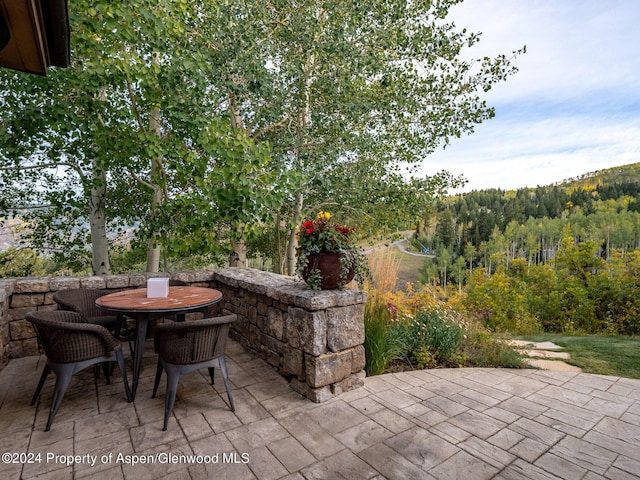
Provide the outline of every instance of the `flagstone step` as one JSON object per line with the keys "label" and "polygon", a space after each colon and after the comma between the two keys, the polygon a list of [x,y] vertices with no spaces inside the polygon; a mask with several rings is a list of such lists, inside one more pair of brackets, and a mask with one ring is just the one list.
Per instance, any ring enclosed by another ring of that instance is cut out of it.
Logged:
{"label": "flagstone step", "polygon": [[519,349],[525,355],[530,358],[525,358],[525,363],[530,366],[536,368],[553,371],[582,372],[580,368],[569,364],[563,361],[570,359],[570,354],[566,352],[561,352],[564,348],[549,341],[543,342],[533,342],[518,340],[511,340],[510,344]]}
{"label": "flagstone step", "polygon": [[570,354],[566,352],[554,351],[542,350],[537,348],[535,349],[519,349],[521,352],[529,357],[537,358],[554,359],[561,359],[565,360],[570,358]]}
{"label": "flagstone step", "polygon": [[532,367],[537,368],[544,370],[555,371],[560,371],[582,373],[582,369],[576,366],[570,365],[563,361],[559,360],[548,360],[533,358],[527,358],[524,362]]}
{"label": "flagstone step", "polygon": [[549,341],[541,342],[534,342],[522,340],[510,340],[509,343],[514,346],[518,348],[533,348],[543,350],[563,350],[563,347],[560,346]]}

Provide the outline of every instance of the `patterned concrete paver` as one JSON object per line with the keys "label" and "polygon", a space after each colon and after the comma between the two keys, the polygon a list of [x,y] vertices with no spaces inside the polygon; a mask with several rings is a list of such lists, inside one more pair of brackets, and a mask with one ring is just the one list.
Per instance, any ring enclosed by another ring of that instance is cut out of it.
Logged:
{"label": "patterned concrete paver", "polygon": [[314,479],[488,479],[523,480],[640,478],[640,380],[566,372],[495,369],[447,369],[394,373],[365,379],[365,386],[321,404],[312,403],[291,390],[285,380],[258,359],[231,341],[228,362],[237,412],[230,412],[221,380],[209,386],[206,370],[183,377],[168,431],[161,431],[164,412],[164,384],[155,398],[151,398],[156,361],[149,341],[136,402],[127,404],[118,375],[108,386],[89,369],[74,377],[50,432],[44,432],[54,380],[52,375],[35,407],[28,406],[45,359],[36,357],[12,360],[0,373],[0,455],[0,478],[5,479],[211,479],[309,480]]}

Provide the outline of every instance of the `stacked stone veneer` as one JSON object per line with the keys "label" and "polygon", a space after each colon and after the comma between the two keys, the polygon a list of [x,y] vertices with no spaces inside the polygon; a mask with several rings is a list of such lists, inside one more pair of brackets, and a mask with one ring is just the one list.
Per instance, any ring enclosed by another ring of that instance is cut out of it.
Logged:
{"label": "stacked stone veneer", "polygon": [[[235,313],[239,317],[230,334],[246,348],[256,353],[289,380],[292,388],[316,402],[323,402],[342,392],[357,388],[363,384],[365,359],[364,346],[364,292],[352,289],[312,292],[302,283],[290,277],[244,268],[227,268],[214,271],[183,272],[171,276],[194,285],[216,288],[223,292],[223,301],[218,305],[221,313]],[[115,291],[145,285],[150,274],[129,274],[94,277],[58,277],[24,278],[0,280],[0,369],[12,358],[38,354],[38,347],[35,332],[25,316],[28,311],[57,309],[52,294],[58,290],[81,287],[105,289]]]}
{"label": "stacked stone veneer", "polygon": [[347,289],[313,292],[292,278],[251,269],[226,268],[215,272],[216,285],[223,293],[225,311],[239,315],[232,335],[246,348],[253,350],[290,380],[292,388],[316,402],[322,402],[343,391],[347,391],[362,385],[365,374],[364,325],[363,321],[365,294],[359,290]]}

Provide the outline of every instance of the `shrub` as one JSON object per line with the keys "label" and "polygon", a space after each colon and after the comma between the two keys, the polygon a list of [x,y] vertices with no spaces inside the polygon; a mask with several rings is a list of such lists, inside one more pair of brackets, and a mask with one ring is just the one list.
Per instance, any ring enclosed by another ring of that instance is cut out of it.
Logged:
{"label": "shrub", "polygon": [[29,248],[18,248],[11,246],[6,250],[0,253],[0,278],[19,277],[37,276],[45,274],[45,267],[42,258],[33,250]]}
{"label": "shrub", "polygon": [[487,331],[478,324],[467,332],[463,347],[466,354],[466,360],[470,366],[485,367],[523,368],[524,364],[522,355],[519,351],[508,344],[505,339],[499,338]]}
{"label": "shrub", "polygon": [[460,366],[464,363],[464,356],[460,349],[461,343],[464,335],[464,331],[462,326],[451,312],[438,307],[419,311],[415,316],[398,322],[391,326],[391,336],[396,338],[395,342],[402,351],[404,359],[411,365],[420,368],[437,365]]}

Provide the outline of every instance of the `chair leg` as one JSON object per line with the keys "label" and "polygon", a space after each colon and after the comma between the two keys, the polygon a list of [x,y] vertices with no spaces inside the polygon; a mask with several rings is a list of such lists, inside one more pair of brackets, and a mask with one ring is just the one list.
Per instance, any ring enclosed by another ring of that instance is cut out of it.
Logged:
{"label": "chair leg", "polygon": [[35,405],[36,401],[39,396],[46,379],[51,371],[52,371],[49,365],[45,365],[43,371],[36,389],[31,401],[30,405],[33,406]]}
{"label": "chair leg", "polygon": [[56,382],[50,411],[45,431],[49,431],[52,423],[59,408],[74,371],[74,364],[67,364],[65,365],[59,365],[56,371]]}
{"label": "chair leg", "polygon": [[231,391],[228,375],[225,357],[223,354],[219,359],[220,367],[222,373],[225,386],[227,392],[231,410],[233,412],[235,411],[235,407]]}
{"label": "chair leg", "polygon": [[128,382],[125,365],[124,356],[121,349],[116,352],[116,359],[122,375],[125,391],[126,396],[128,403],[133,402],[133,398]]}
{"label": "chair leg", "polygon": [[152,394],[152,398],[155,398],[163,370],[162,364],[161,364],[159,360],[157,364],[156,374],[154,382],[153,392]]}
{"label": "chair leg", "polygon": [[107,386],[108,385],[110,385],[110,367],[109,363],[111,362],[103,362],[102,364],[102,368],[105,376]]}
{"label": "chair leg", "polygon": [[116,323],[115,325],[114,334],[117,339],[120,339],[122,326],[124,322],[124,316],[122,313],[118,313],[116,317]]}
{"label": "chair leg", "polygon": [[129,337],[128,342],[130,348],[131,358],[135,358],[135,341],[130,338]]}
{"label": "chair leg", "polygon": [[211,385],[214,385],[215,383],[214,375],[215,369],[214,367],[209,367],[208,370],[211,380]]}
{"label": "chair leg", "polygon": [[163,431],[167,431],[168,420],[174,406],[180,374],[180,368],[169,364],[166,369],[167,377],[167,387],[165,405],[165,413],[164,418]]}

